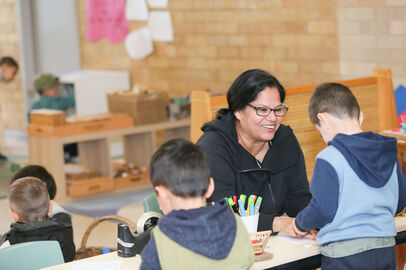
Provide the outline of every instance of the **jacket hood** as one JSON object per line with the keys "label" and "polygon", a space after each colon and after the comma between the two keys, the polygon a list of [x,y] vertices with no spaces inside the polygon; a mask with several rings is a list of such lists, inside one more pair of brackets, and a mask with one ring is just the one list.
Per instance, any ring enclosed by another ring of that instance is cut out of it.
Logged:
{"label": "jacket hood", "polygon": [[385,185],[389,179],[392,173],[397,160],[397,144],[395,138],[383,136],[372,132],[363,132],[358,134],[348,135],[339,133],[332,140],[328,142],[328,145],[332,145],[338,149],[344,156],[351,167],[363,182],[372,187],[381,187]]}
{"label": "jacket hood", "polygon": [[237,138],[237,133],[235,127],[233,115],[230,111],[222,117],[224,118],[214,120],[203,125],[201,128],[202,131],[205,132],[212,130],[219,131],[222,135],[226,137],[231,141],[232,141],[236,144],[238,144],[238,140],[234,140]]}
{"label": "jacket hood", "polygon": [[211,206],[188,210],[174,210],[159,220],[158,225],[161,231],[172,240],[186,248],[205,256],[214,259],[223,259],[227,257],[233,245],[236,234],[236,223],[234,215],[226,204],[224,199],[215,205]]}
{"label": "jacket hood", "polygon": [[[295,136],[292,136],[292,129],[288,126],[281,124],[275,133],[274,137],[270,142],[270,150],[266,155],[263,162],[264,167],[271,169],[273,173],[277,173],[290,167],[299,162],[300,154],[301,150]],[[203,125],[201,129],[204,133],[211,131],[217,132],[224,140],[228,144],[230,149],[241,149],[240,152],[242,151],[248,153],[238,142],[238,138],[234,122],[233,114],[230,112],[223,116],[223,118],[214,120]],[[241,160],[240,167],[233,168],[236,170],[247,170],[253,168],[247,160]],[[236,156],[235,159],[243,159],[246,155],[241,156]],[[248,154],[253,158],[251,154]]]}

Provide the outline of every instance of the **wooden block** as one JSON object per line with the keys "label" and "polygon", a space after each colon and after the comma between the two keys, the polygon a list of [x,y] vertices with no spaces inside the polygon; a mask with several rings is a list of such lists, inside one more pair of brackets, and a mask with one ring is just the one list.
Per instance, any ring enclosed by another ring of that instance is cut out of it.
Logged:
{"label": "wooden block", "polygon": [[92,178],[84,180],[76,181],[67,181],[67,195],[73,197],[77,197],[91,194],[105,192],[109,191],[114,190],[115,187],[114,180],[108,177],[99,177],[97,178]]}
{"label": "wooden block", "polygon": [[30,113],[30,120],[31,124],[38,125],[53,126],[57,126],[64,125],[65,123],[66,115],[65,117],[65,112],[61,110],[43,109],[39,109],[37,110],[32,110]]}
{"label": "wooden block", "polygon": [[123,114],[112,114],[112,116],[110,119],[106,119],[90,121],[72,123],[68,123],[64,125],[56,126],[51,126],[29,124],[28,128],[28,134],[33,136],[50,137],[63,137],[96,132],[119,129],[128,128],[133,127],[133,120],[130,116]]}

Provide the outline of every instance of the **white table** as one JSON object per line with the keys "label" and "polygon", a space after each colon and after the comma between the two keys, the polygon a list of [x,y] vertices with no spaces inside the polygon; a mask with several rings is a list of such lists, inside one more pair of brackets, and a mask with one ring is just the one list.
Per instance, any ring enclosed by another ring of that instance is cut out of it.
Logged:
{"label": "white table", "polygon": [[[265,269],[303,259],[320,254],[320,247],[317,245],[306,247],[290,243],[272,236],[269,243],[271,248],[270,251],[273,255],[272,259],[260,262],[256,262],[252,267],[251,270],[256,270]],[[141,263],[141,257],[138,255],[134,257],[126,258],[119,257],[115,251],[110,253],[101,255],[85,259],[45,268],[43,269],[52,270],[70,270],[73,264],[79,264],[85,262],[96,262],[118,260],[122,260],[121,270],[134,269],[138,269]],[[406,217],[396,217],[395,220],[397,232],[406,231]]]}
{"label": "white table", "polygon": [[112,252],[110,253],[104,254],[84,259],[71,262],[67,263],[44,268],[42,269],[51,270],[71,270],[74,263],[75,265],[87,262],[95,262],[110,261],[119,260],[122,262],[121,267],[122,270],[127,269],[139,269],[141,262],[141,256],[139,255],[132,257],[127,258],[119,257],[116,252]]}

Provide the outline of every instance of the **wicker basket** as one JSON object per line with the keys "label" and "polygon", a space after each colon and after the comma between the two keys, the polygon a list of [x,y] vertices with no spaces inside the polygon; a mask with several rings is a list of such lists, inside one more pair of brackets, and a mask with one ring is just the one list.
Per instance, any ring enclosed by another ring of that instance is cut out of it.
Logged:
{"label": "wicker basket", "polygon": [[[75,258],[73,259],[77,260],[94,256],[102,254],[102,248],[104,247],[86,247],[86,244],[89,236],[91,232],[96,226],[102,222],[109,220],[112,220],[121,222],[126,224],[130,226],[131,230],[134,231],[136,227],[136,225],[130,220],[120,216],[112,215],[110,216],[105,216],[98,219],[97,219],[91,223],[85,232],[83,236],[80,248],[76,251]],[[112,251],[116,251],[116,247],[112,248],[109,249]]]}
{"label": "wicker basket", "polygon": [[251,241],[257,241],[256,243],[252,243],[255,255],[258,255],[263,253],[266,246],[269,240],[270,236],[272,232],[271,230],[267,230],[269,231],[265,231],[250,233]]}

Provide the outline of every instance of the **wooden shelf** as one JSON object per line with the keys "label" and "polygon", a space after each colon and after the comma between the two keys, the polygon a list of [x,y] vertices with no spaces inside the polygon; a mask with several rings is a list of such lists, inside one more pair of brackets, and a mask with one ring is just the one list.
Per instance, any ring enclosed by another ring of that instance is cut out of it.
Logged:
{"label": "wooden shelf", "polygon": [[150,158],[157,148],[156,131],[163,131],[165,134],[165,140],[176,138],[184,138],[189,139],[190,119],[183,119],[183,120],[163,122],[120,129],[87,133],[69,136],[47,137],[28,135],[29,159],[29,164],[35,164],[42,165],[54,176],[58,190],[55,200],[62,204],[69,203],[75,201],[106,196],[106,194],[117,194],[150,188],[151,184],[147,181],[142,181],[133,185],[125,185],[121,188],[116,185],[114,189],[109,191],[76,197],[68,196],[67,184],[64,171],[64,161],[63,144],[78,143],[79,164],[85,167],[97,169],[101,171],[103,178],[108,178],[113,179],[113,167],[110,152],[110,145],[112,140],[118,137],[122,137],[124,148],[124,158],[126,162],[134,163],[145,168],[149,166]]}

